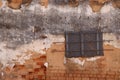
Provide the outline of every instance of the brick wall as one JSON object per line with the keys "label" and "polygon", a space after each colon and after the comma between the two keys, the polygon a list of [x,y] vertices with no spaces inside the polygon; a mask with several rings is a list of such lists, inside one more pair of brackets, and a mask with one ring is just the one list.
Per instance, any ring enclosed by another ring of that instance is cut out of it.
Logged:
{"label": "brick wall", "polygon": [[96,73],[92,71],[92,72],[89,70],[77,70],[77,69],[72,72],[67,71],[63,69],[48,69],[47,72],[46,76],[43,72],[43,69],[37,68],[36,67],[33,71],[32,69],[29,71],[28,72],[26,68],[26,71],[24,68],[23,70],[21,69],[20,68],[25,67],[22,65],[20,66],[19,64],[19,70],[20,71],[15,72],[17,71],[8,72],[7,70],[8,74],[7,72],[7,78],[6,76],[5,80],[120,80],[120,75],[119,75],[120,73],[118,72],[113,71],[109,71],[105,73]]}
{"label": "brick wall", "polygon": [[2,71],[5,73],[3,77],[2,75],[0,78],[0,80],[46,80],[46,66],[45,68],[44,64],[46,61],[46,55],[42,55],[38,53],[31,53],[33,54],[31,58],[31,59],[28,60],[23,64],[22,65],[18,63],[17,62],[11,70],[9,67],[7,67]]}
{"label": "brick wall", "polygon": [[[119,61],[120,63],[119,55],[120,57],[119,53],[120,49],[118,49],[108,45],[104,46],[104,49],[112,48],[114,50],[112,51],[106,51],[104,52],[104,56],[100,57],[100,58],[93,61],[87,61],[86,58],[79,58],[82,62],[82,60],[86,60],[84,64],[82,65],[75,63],[69,58],[66,59],[66,61],[64,61],[64,54],[65,56],[64,49],[64,43],[62,44],[53,44],[51,48],[47,51],[47,62],[49,63],[49,67],[47,69],[46,80],[120,80],[120,66]],[[63,49],[63,53],[62,51]]]}
{"label": "brick wall", "polygon": [[[113,49],[113,51],[104,51],[104,56],[98,58],[98,59],[91,61],[93,60],[88,60],[88,58],[81,58],[79,57],[75,59],[80,59],[78,60],[83,61],[85,60],[84,64],[82,65],[75,62],[74,63],[74,59],[69,58],[65,58],[65,52],[64,43],[53,43],[50,48],[45,52],[48,54],[44,55],[43,55],[39,53],[33,52],[33,51],[28,53],[32,54],[32,55],[30,59],[25,61],[25,63],[21,65],[21,64],[16,62],[12,69],[10,67],[6,67],[5,69],[0,71],[0,80],[120,80],[120,57],[120,49],[109,45],[104,45],[104,49],[110,48],[108,49]],[[44,65],[45,62],[48,62],[48,67],[47,69]],[[4,74],[4,75],[1,74],[5,73]]]}
{"label": "brick wall", "polygon": [[88,70],[76,70],[72,72],[68,72],[68,71],[61,69],[63,70],[59,69],[50,69],[48,70],[47,79],[45,80],[120,80],[120,73],[113,71],[109,71],[105,73],[95,73],[94,71]]}

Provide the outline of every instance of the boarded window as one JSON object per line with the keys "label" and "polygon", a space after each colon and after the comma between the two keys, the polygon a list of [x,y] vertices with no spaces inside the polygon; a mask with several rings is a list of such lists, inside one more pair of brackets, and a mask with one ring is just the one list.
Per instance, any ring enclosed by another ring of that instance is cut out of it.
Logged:
{"label": "boarded window", "polygon": [[65,36],[66,46],[65,45],[66,49],[66,53],[65,56],[70,58],[71,57],[90,57],[99,56],[103,56],[103,33],[101,31],[97,31],[96,30],[92,31],[87,31],[73,32],[65,32]]}

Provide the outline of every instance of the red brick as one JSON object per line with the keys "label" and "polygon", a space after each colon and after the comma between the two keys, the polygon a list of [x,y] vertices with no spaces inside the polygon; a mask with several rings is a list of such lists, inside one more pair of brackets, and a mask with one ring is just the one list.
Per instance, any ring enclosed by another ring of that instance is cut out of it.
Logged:
{"label": "red brick", "polygon": [[73,75],[74,74],[69,74],[69,77],[72,77]]}
{"label": "red brick", "polygon": [[51,76],[53,77],[50,79],[55,80],[57,80],[59,78],[55,76]]}
{"label": "red brick", "polygon": [[106,78],[97,78],[97,80],[106,80]]}
{"label": "red brick", "polygon": [[84,75],[89,74],[91,73],[91,72],[87,70],[83,71],[82,70],[82,74],[86,74]]}
{"label": "red brick", "polygon": [[36,74],[34,74],[34,78],[38,78],[38,75]]}
{"label": "red brick", "polygon": [[35,77],[33,75],[29,75],[29,79],[33,79]]}
{"label": "red brick", "polygon": [[40,75],[44,75],[46,74],[42,71],[40,71],[36,74]]}
{"label": "red brick", "polygon": [[66,80],[74,80],[74,78],[71,78],[67,77]]}
{"label": "red brick", "polygon": [[83,80],[81,78],[77,77],[75,78],[73,79],[75,80]]}
{"label": "red brick", "polygon": [[26,67],[23,65],[16,65],[12,68],[18,69],[21,70],[19,69],[24,69]]}
{"label": "red brick", "polygon": [[65,74],[64,73],[60,73],[60,75],[58,76],[64,77]]}
{"label": "red brick", "polygon": [[97,80],[97,78],[95,77],[91,78],[88,80]]}
{"label": "red brick", "polygon": [[42,76],[44,75],[38,75],[36,76],[40,79],[42,79]]}
{"label": "red brick", "polygon": [[55,80],[66,80],[65,77],[59,77]]}
{"label": "red brick", "polygon": [[106,75],[107,78],[115,78],[115,75]]}
{"label": "red brick", "polygon": [[82,78],[82,80],[89,80],[89,78]]}
{"label": "red brick", "polygon": [[22,78],[26,78],[26,75],[21,75]]}
{"label": "red brick", "polygon": [[83,76],[83,78],[87,76],[85,75],[81,75],[82,78]]}
{"label": "red brick", "polygon": [[40,61],[35,64],[39,65],[44,65],[44,62],[40,62]]}
{"label": "red brick", "polygon": [[46,59],[46,55],[42,55],[42,56],[39,57],[45,59]]}
{"label": "red brick", "polygon": [[115,80],[115,78],[106,78],[106,80]]}
{"label": "red brick", "polygon": [[107,75],[103,74],[99,76],[101,76],[101,78],[105,78],[106,76]]}
{"label": "red brick", "polygon": [[36,68],[35,67],[34,72],[39,72],[40,68]]}
{"label": "red brick", "polygon": [[40,61],[40,58],[33,58],[33,61],[36,62]]}
{"label": "red brick", "polygon": [[29,75],[35,74],[32,72],[28,72]]}
{"label": "red brick", "polygon": [[77,74],[75,73],[74,72],[73,77],[77,77]]}

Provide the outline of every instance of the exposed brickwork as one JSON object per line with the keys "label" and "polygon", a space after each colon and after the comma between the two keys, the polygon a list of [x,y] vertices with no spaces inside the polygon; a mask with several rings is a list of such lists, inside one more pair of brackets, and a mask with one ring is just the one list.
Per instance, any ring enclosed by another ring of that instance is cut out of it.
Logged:
{"label": "exposed brickwork", "polygon": [[46,66],[45,68],[44,64],[46,60],[46,55],[37,54],[33,54],[32,58],[31,59],[26,61],[23,65],[20,65],[19,63],[14,66],[12,70],[11,68],[11,70],[7,67],[5,70],[6,75],[5,80],[45,80],[46,78],[45,79],[46,73]]}
{"label": "exposed brickwork", "polygon": [[[53,44],[53,45],[47,52],[48,59],[47,57],[47,59],[49,63],[49,66],[46,73],[47,73],[46,76],[46,80],[120,80],[120,71],[119,73],[120,68],[119,64],[117,65],[113,65],[111,61],[114,60],[113,54],[112,54],[113,52],[109,52],[109,55],[106,51],[105,53],[105,56],[101,57],[101,58],[94,61],[86,61],[83,66],[73,62],[71,60],[67,59],[66,58],[66,63],[64,63],[63,59],[59,60],[59,58],[64,55],[66,53],[60,52],[58,51],[64,50],[64,48],[63,44]],[[117,53],[114,55],[120,53],[116,51],[118,51],[118,49],[113,49],[115,50],[113,51]],[[107,46],[107,48],[111,48],[109,47]],[[114,58],[117,59],[117,57]],[[109,60],[106,59],[108,58]],[[54,49],[54,53],[53,51]],[[54,65],[53,63],[54,61]],[[84,58],[83,59],[84,61]],[[57,64],[59,65],[56,65]]]}
{"label": "exposed brickwork", "polygon": [[[31,58],[32,59],[27,60],[23,65],[21,65],[18,63],[11,69],[8,67],[3,70],[4,76],[0,76],[1,79],[6,80],[120,80],[120,65],[110,66],[114,64],[107,66],[108,64],[104,62],[108,62],[105,56],[100,58],[101,59],[96,60],[92,62],[86,62],[83,66],[73,62],[71,60],[67,59],[66,58],[66,63],[64,63],[64,52],[60,52],[65,49],[63,44],[53,44],[51,48],[47,52],[47,57],[46,55],[42,55],[38,53],[30,52],[33,54]],[[46,61],[46,59],[49,64],[48,68],[45,67],[44,64]],[[108,54],[107,57],[109,57]],[[115,60],[112,58],[111,58],[111,59]]]}
{"label": "exposed brickwork", "polygon": [[65,71],[67,70],[54,69],[50,69],[46,72],[48,73],[46,77],[47,77],[46,80],[120,80],[119,76],[120,74],[117,74],[117,72],[113,72],[103,73],[98,73],[94,74],[94,72],[90,70],[74,70],[74,72],[70,72],[72,73]]}

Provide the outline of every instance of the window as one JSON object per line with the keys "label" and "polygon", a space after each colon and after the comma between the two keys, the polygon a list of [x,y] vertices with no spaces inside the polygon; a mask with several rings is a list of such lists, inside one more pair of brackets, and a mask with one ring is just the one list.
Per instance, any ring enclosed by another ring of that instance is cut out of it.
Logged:
{"label": "window", "polygon": [[65,56],[69,58],[74,57],[90,57],[99,56],[103,56],[103,33],[99,30],[95,30],[91,31],[87,31],[73,32],[65,32],[65,38],[66,46],[65,44],[66,52]]}

